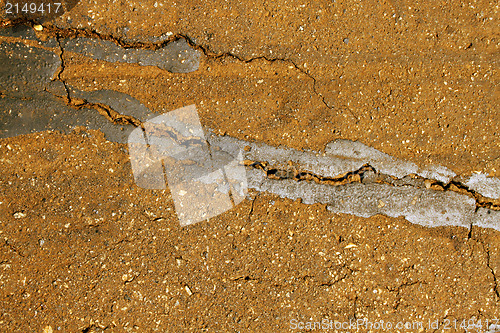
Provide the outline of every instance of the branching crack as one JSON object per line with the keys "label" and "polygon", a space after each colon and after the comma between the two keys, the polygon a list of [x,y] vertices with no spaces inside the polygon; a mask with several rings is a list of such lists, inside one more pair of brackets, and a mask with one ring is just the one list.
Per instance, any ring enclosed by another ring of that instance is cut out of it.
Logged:
{"label": "branching crack", "polygon": [[416,176],[420,179],[424,180],[426,184],[430,189],[442,191],[450,191],[470,196],[476,201],[476,211],[479,207],[499,211],[500,211],[500,199],[494,199],[486,197],[475,191],[469,188],[461,182],[453,180],[448,183],[445,183],[437,180],[422,178],[424,177]]}
{"label": "branching crack", "polygon": [[[321,100],[326,107],[333,110],[333,107],[328,104],[325,98],[317,89],[317,79],[307,71],[296,64],[293,60],[286,58],[270,58],[266,56],[258,56],[247,59],[229,52],[217,53],[213,52],[207,47],[196,43],[193,39],[186,35],[182,34],[173,34],[166,39],[158,42],[133,42],[127,41],[115,36],[103,34],[91,29],[79,28],[67,28],[63,29],[52,26],[46,26],[43,31],[48,35],[56,37],[56,39],[65,38],[75,38],[82,37],[110,41],[125,49],[134,49],[157,50],[162,48],[171,43],[182,39],[188,43],[192,48],[201,52],[205,57],[216,60],[228,57],[239,61],[243,63],[250,63],[259,60],[263,60],[270,63],[277,62],[281,62],[289,64],[295,69],[309,78],[313,81],[312,90]],[[350,109],[348,110],[355,119],[359,122],[359,118]]]}
{"label": "branching crack", "polygon": [[248,275],[241,275],[239,276],[238,276],[230,278],[231,281],[254,281],[261,282],[260,280],[252,277]]}
{"label": "branching crack", "polygon": [[66,92],[66,96],[56,96],[63,100],[67,105],[78,110],[83,108],[94,109],[111,122],[118,125],[132,125],[136,127],[144,127],[141,121],[131,116],[121,114],[105,104],[101,103],[91,103],[84,99],[82,99],[71,97],[70,90],[62,75],[65,69],[64,50],[61,40],[63,34],[56,34],[56,38],[60,50],[59,54],[61,65],[57,73],[55,73],[55,80],[60,81],[64,86]]}
{"label": "branching crack", "polygon": [[395,309],[393,310],[398,310],[398,309],[401,304],[401,300],[402,300],[400,295],[401,291],[402,288],[405,287],[411,286],[420,283],[418,282],[407,282],[393,289],[389,288],[389,291],[394,292],[395,290],[396,294],[396,299],[397,297],[396,303],[393,308]]}
{"label": "branching crack", "polygon": [[[298,66],[293,60],[284,58],[270,58],[266,56],[261,56],[245,59],[230,52],[214,53],[207,47],[198,44],[188,36],[181,34],[174,34],[159,42],[129,42],[115,36],[102,34],[94,30],[70,28],[62,29],[49,25],[43,28],[45,34],[55,37],[59,44],[61,64],[60,70],[56,74],[56,79],[62,82],[66,90],[66,96],[61,96],[69,106],[77,109],[86,108],[94,109],[114,124],[123,125],[131,125],[143,128],[142,122],[134,117],[120,114],[109,106],[101,103],[92,103],[83,99],[71,98],[69,89],[62,76],[65,67],[64,52],[61,39],[83,37],[111,41],[125,49],[137,49],[158,50],[175,41],[183,39],[193,48],[203,53],[207,58],[218,59],[229,57],[244,63],[248,63],[259,60],[270,62],[282,62],[290,64],[297,70],[313,80],[313,91],[319,96],[326,107],[333,109],[316,89],[317,80],[307,71]],[[367,164],[357,170],[333,178],[325,177],[305,171],[280,169],[271,167],[265,162],[247,161],[247,166],[258,169],[263,170],[269,179],[292,179],[298,181],[313,181],[317,183],[333,185],[343,185],[353,182],[361,182],[366,172],[373,172],[379,176],[376,182],[389,184],[393,186],[399,186],[392,181],[390,176],[380,174],[371,166]],[[485,197],[458,181],[452,181],[446,184],[440,181],[414,176],[425,181],[429,188],[442,191],[450,191],[467,195],[475,199],[477,209],[481,207],[493,210],[500,210],[500,199],[493,199]],[[10,25],[18,24],[11,21]],[[350,111],[354,118],[358,118]],[[32,26],[35,22],[30,22]]]}
{"label": "branching crack", "polygon": [[[315,94],[319,96],[323,104],[329,109],[334,109],[326,102],[325,97],[316,89],[317,82],[316,78],[307,71],[298,66],[293,60],[286,58],[270,58],[266,56],[259,56],[247,59],[245,59],[239,56],[229,52],[220,53],[218,54],[213,52],[207,47],[202,46],[196,43],[189,37],[185,35],[181,34],[177,34],[174,40],[183,39],[194,49],[201,51],[207,58],[218,59],[229,57],[244,63],[250,63],[254,61],[261,60],[271,63],[276,62],[280,62],[287,63],[295,69],[301,73],[305,75],[313,81],[312,89]],[[349,111],[352,116],[358,121],[358,117],[350,110]]]}
{"label": "branching crack", "polygon": [[110,326],[99,325],[93,324],[91,325],[86,327],[81,330],[82,333],[88,333],[93,332],[97,329],[104,331],[108,329],[109,327]]}

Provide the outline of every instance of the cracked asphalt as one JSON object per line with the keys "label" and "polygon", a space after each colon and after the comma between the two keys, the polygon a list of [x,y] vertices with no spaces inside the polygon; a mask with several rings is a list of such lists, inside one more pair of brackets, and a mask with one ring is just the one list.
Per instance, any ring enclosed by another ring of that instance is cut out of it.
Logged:
{"label": "cracked asphalt", "polygon": [[[452,2],[366,1],[320,1],[312,3],[296,1],[255,2],[81,1],[62,15],[41,23],[0,20],[0,313],[0,332],[260,332],[323,331],[306,323],[329,321],[345,322],[424,323],[420,326],[392,331],[496,332],[500,323],[500,235],[498,181],[500,176],[499,55],[499,6],[493,1]],[[322,153],[336,140],[359,143],[424,170],[444,170],[445,180],[411,173],[398,178],[371,166],[331,175],[285,161],[251,160],[246,164],[281,189],[275,192],[250,188],[246,199],[230,210],[208,220],[181,228],[170,191],[145,189],[135,185],[126,143],[129,133],[153,116],[195,103],[202,125],[218,138],[226,137],[253,145]],[[337,194],[351,186],[361,187],[378,184],[439,195],[448,193],[468,198],[478,217],[490,216],[489,229],[469,222],[430,228],[382,212],[390,204],[371,195],[331,205],[281,191],[284,182],[319,183]],[[371,217],[356,216],[366,200],[379,207]],[[483,195],[475,183],[493,184]],[[371,331],[362,326],[341,331]]]}

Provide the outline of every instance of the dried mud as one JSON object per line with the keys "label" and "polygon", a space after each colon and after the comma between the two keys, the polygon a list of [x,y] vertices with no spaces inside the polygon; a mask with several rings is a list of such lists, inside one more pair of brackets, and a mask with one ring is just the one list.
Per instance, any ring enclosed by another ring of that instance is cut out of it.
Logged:
{"label": "dried mud", "polygon": [[[180,227],[169,190],[146,190],[135,185],[126,143],[114,142],[91,126],[109,126],[123,132],[118,141],[143,121],[144,109],[133,115],[119,110],[125,105],[97,102],[106,90],[130,96],[157,114],[195,103],[203,125],[218,135],[301,150],[323,151],[336,138],[357,141],[399,159],[424,167],[442,165],[466,181],[475,173],[500,178],[498,49],[499,45],[498,5],[492,1],[462,2],[359,1],[306,3],[295,1],[255,2],[91,2],[82,0],[69,12],[50,22],[30,36],[0,33],[0,44],[18,55],[44,51],[42,71],[33,70],[25,79],[14,79],[20,90],[6,83],[0,86],[0,108],[4,128],[12,112],[32,112],[34,127],[20,128],[18,135],[0,138],[0,330],[7,332],[263,332],[294,331],[290,321],[345,321],[423,322],[422,331],[431,331],[428,322],[438,320],[440,332],[448,321],[481,321],[484,327],[471,330],[484,333],[500,314],[500,232],[490,228],[445,226],[432,228],[412,224],[403,218],[378,215],[366,218],[331,212],[325,204],[310,204],[251,189],[246,200],[228,211],[205,222]],[[128,54],[150,54],[180,42],[199,53],[199,67],[190,73],[139,61],[123,62],[89,51],[97,44]],[[85,129],[83,120],[62,132],[40,127],[39,132],[29,133],[46,118],[35,118],[46,111],[62,115],[62,124],[87,112],[96,120]],[[64,47],[75,38],[93,41],[85,50]],[[298,176],[276,168],[276,178]],[[44,70],[55,74],[47,81],[36,76]],[[446,331],[466,332],[461,326]],[[435,181],[434,187],[453,186]],[[0,72],[7,83],[11,74]],[[0,28],[13,23],[2,21]]]}

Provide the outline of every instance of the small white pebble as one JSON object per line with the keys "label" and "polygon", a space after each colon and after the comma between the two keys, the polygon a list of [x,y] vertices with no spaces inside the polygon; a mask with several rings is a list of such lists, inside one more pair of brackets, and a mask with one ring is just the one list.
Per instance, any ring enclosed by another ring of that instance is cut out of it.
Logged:
{"label": "small white pebble", "polygon": [[20,219],[18,218],[22,218],[26,217],[26,214],[22,212],[16,212],[15,214],[14,212],[14,217]]}
{"label": "small white pebble", "polygon": [[42,332],[43,333],[53,333],[53,330],[51,326],[45,326],[45,327]]}

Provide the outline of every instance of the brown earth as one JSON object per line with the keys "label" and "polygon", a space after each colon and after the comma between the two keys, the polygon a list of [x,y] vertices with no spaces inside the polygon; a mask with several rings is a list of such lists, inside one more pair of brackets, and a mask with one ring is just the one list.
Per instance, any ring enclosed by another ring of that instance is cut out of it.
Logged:
{"label": "brown earth", "polygon": [[[62,28],[76,28],[120,39],[131,40],[171,33],[186,36],[210,55],[235,55],[206,59],[200,70],[192,74],[171,76],[167,73],[140,68],[123,70],[116,64],[94,64],[110,70],[98,71],[84,63],[64,73],[71,84],[79,77],[82,86],[92,90],[104,85],[120,89],[157,109],[163,107],[167,110],[194,102],[200,106],[202,121],[212,128],[219,128],[231,135],[299,148],[322,149],[326,143],[337,137],[357,140],[395,156],[414,161],[420,165],[434,163],[446,166],[461,175],[480,170],[498,177],[500,170],[498,131],[500,126],[498,78],[499,18],[497,3],[488,1],[464,3],[458,2],[371,1],[365,2],[350,1],[340,4],[330,1],[311,4],[298,1],[258,2],[240,3],[236,1],[220,3],[187,2],[176,4],[147,1],[140,4],[119,2],[94,4],[82,2],[69,14],[70,24],[62,17],[55,23]],[[117,79],[127,79],[127,84],[116,87]]]}
{"label": "brown earth", "polygon": [[69,135],[42,133],[14,138],[1,145],[2,167],[1,225],[2,243],[1,274],[2,331],[41,331],[46,325],[63,332],[138,331],[178,332],[183,331],[287,331],[291,319],[320,321],[326,318],[342,322],[362,318],[372,321],[411,322],[439,320],[441,329],[446,320],[491,320],[498,317],[498,288],[493,273],[499,274],[500,233],[475,227],[470,235],[466,229],[446,227],[431,229],[414,225],[404,220],[378,216],[368,219],[329,213],[323,205],[307,205],[270,195],[252,192],[250,198],[232,210],[208,221],[180,228],[168,190],[148,190],[135,187],[125,146],[106,141],[100,132],[83,130]]}
{"label": "brown earth", "polygon": [[[468,331],[485,332],[484,322],[500,318],[500,233],[490,229],[424,228],[400,219],[379,216],[364,218],[328,212],[323,205],[309,205],[263,193],[251,192],[249,198],[235,208],[208,221],[180,228],[169,191],[141,189],[134,184],[126,145],[108,142],[100,132],[80,129],[68,135],[50,131],[0,140],[0,330],[7,332],[143,332],[224,331],[258,332],[293,331],[290,321],[357,320],[424,323],[421,331],[432,331],[427,322],[439,320],[438,332],[466,331],[453,320],[484,324]],[[465,177],[477,170],[500,178],[499,101],[499,10],[496,2],[392,1],[345,2],[321,1],[312,4],[297,1],[213,3],[194,1],[180,3],[140,2],[81,2],[69,13],[54,21],[40,35],[94,34],[118,41],[142,40],[168,33],[188,40],[203,53],[200,69],[190,74],[173,74],[155,67],[99,61],[69,52],[63,53],[64,67],[60,77],[67,84],[82,90],[110,89],[130,94],[157,113],[196,103],[202,124],[221,134],[295,148],[320,150],[335,138],[353,139],[419,165],[440,164]]]}

